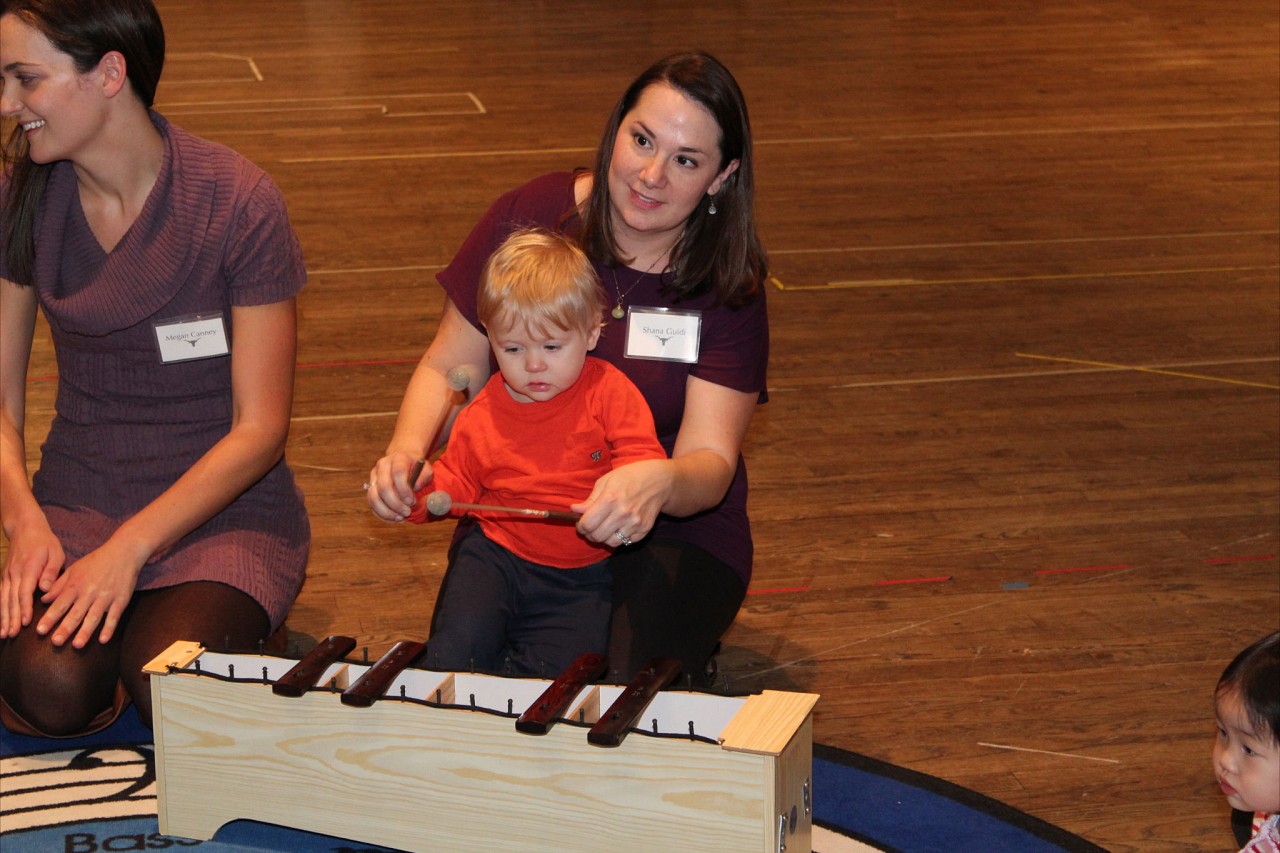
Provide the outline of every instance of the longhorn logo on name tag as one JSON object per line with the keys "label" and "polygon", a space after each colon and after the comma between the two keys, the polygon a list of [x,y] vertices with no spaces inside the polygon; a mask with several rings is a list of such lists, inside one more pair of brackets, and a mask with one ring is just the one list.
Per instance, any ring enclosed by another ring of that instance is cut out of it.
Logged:
{"label": "longhorn logo on name tag", "polygon": [[170,363],[222,356],[229,354],[229,344],[222,313],[168,319],[156,322],[154,326],[161,363]]}
{"label": "longhorn logo on name tag", "polygon": [[679,311],[658,307],[633,307],[628,309],[625,356],[629,358],[697,363],[699,355],[701,311]]}

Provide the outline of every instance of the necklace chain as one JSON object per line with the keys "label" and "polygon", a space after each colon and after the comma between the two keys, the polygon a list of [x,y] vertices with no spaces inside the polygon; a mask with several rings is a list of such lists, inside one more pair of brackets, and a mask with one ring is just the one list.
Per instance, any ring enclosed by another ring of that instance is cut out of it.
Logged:
{"label": "necklace chain", "polygon": [[627,315],[624,306],[624,299],[640,282],[643,278],[651,273],[661,260],[667,257],[673,247],[669,247],[663,252],[657,256],[643,272],[639,273],[635,279],[624,292],[619,285],[617,275],[617,267],[611,267],[610,270],[617,299],[615,305],[610,313],[614,319],[621,320]]}

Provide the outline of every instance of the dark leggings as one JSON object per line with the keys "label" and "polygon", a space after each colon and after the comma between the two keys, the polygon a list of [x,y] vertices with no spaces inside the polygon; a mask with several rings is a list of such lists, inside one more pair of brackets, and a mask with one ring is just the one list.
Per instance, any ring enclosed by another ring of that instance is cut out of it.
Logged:
{"label": "dark leggings", "polygon": [[190,640],[215,649],[251,650],[268,637],[270,626],[266,612],[252,597],[226,584],[200,581],[135,593],[114,637],[104,645],[94,637],[83,649],[74,649],[69,642],[58,648],[33,628],[47,607],[36,598],[33,620],[16,637],[0,642],[0,698],[31,727],[49,736],[67,736],[81,731],[112,703],[118,682],[122,682],[145,724],[151,725],[152,710],[149,683],[141,668],[177,640]]}
{"label": "dark leggings", "polygon": [[693,687],[706,686],[705,668],[719,641],[731,625],[745,597],[745,587],[736,573],[727,565],[695,546],[672,540],[652,540],[615,554],[609,562],[613,575],[613,606],[609,652],[609,679],[624,684],[652,658],[663,656],[678,657],[682,662],[681,684],[691,681]]}
{"label": "dark leggings", "polygon": [[555,678],[583,652],[604,653],[610,616],[610,573],[605,561],[574,569],[560,569],[524,560],[488,538],[477,525],[451,550],[450,561],[438,593],[428,643],[427,666],[436,670],[474,671]]}

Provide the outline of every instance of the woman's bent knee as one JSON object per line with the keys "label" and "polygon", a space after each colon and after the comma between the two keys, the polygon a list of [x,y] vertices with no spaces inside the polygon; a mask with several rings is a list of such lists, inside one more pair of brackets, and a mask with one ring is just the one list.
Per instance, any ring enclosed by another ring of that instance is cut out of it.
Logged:
{"label": "woman's bent knee", "polygon": [[54,646],[47,638],[25,633],[0,644],[0,695],[9,711],[35,730],[50,736],[67,736],[84,730],[99,714],[112,705],[117,681],[116,648],[92,644],[82,651],[68,646]]}

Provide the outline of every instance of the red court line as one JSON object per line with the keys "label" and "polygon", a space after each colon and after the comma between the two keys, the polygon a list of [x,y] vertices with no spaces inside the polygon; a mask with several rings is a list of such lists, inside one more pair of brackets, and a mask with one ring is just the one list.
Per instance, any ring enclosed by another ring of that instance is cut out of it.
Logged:
{"label": "red court line", "polygon": [[1265,554],[1263,555],[1255,555],[1221,558],[1213,558],[1204,560],[1206,564],[1219,564],[1240,562],[1253,561],[1264,561],[1277,559],[1277,555],[1273,554]]}
{"label": "red court line", "polygon": [[809,591],[810,587],[806,586],[799,587],[764,589],[751,589],[747,591],[747,595],[760,595],[785,593],[804,592]]}
{"label": "red court line", "polygon": [[942,582],[951,580],[953,576],[940,576],[938,577],[882,580],[877,582],[877,585],[892,585],[922,583]]}
{"label": "red court line", "polygon": [[1092,571],[1107,571],[1133,568],[1127,564],[1118,564],[1116,565],[1085,567],[1052,569],[1037,570],[1035,574],[1040,575],[1062,573],[1087,572]]}

